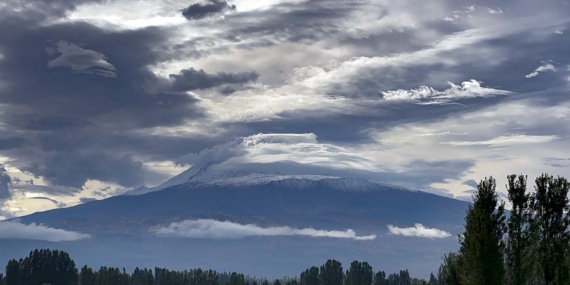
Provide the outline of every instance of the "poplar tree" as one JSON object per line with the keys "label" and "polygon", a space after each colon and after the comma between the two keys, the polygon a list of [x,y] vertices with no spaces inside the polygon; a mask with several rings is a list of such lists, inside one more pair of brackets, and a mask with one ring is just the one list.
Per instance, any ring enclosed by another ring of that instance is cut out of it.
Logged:
{"label": "poplar tree", "polygon": [[530,245],[531,232],[530,231],[530,211],[529,206],[530,196],[527,192],[527,177],[522,175],[517,176],[513,174],[507,177],[508,184],[507,185],[508,198],[512,206],[509,219],[507,224],[508,226],[506,241],[505,264],[506,269],[505,280],[507,285],[521,285],[528,284],[531,278],[533,269],[532,262],[533,251]]}
{"label": "poplar tree", "polygon": [[539,268],[542,270],[542,277],[546,285],[554,285],[567,284],[570,282],[569,269],[566,265],[566,260],[568,256],[569,252],[570,233],[568,231],[570,223],[570,218],[567,212],[570,210],[568,197],[569,187],[568,181],[562,177],[555,178],[547,174],[543,174],[535,180],[535,192],[531,199],[531,206],[533,213],[533,226],[538,247],[537,255]]}
{"label": "poplar tree", "polygon": [[373,271],[371,266],[366,262],[360,262],[355,260],[351,264],[349,269],[346,273],[346,280],[345,285],[371,285],[373,278]]}
{"label": "poplar tree", "polygon": [[503,262],[504,248],[503,236],[505,231],[505,226],[504,203],[499,203],[496,191],[496,181],[491,177],[482,181],[478,184],[477,191],[473,196],[473,204],[469,205],[465,220],[465,231],[463,235],[460,239],[460,254],[459,258],[460,266],[460,283],[463,285],[502,285],[504,277],[504,266]]}
{"label": "poplar tree", "polygon": [[344,274],[343,270],[342,265],[339,261],[333,259],[329,259],[325,264],[320,267],[319,278],[321,285],[342,285],[344,280]]}

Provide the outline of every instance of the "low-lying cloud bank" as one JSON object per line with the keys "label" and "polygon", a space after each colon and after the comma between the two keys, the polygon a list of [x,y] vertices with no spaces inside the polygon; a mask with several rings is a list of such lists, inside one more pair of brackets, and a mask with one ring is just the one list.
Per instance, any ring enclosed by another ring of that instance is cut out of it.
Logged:
{"label": "low-lying cloud bank", "polygon": [[0,222],[0,240],[5,239],[15,239],[38,240],[54,242],[72,241],[90,238],[90,235],[66,230],[53,228],[43,225],[38,225],[34,223],[28,225],[15,222],[9,221],[7,222]]}
{"label": "low-lying cloud bank", "polygon": [[337,238],[359,240],[374,240],[377,235],[357,236],[354,230],[348,229],[344,231],[336,230],[321,230],[310,228],[302,228],[302,229],[285,226],[265,227],[261,227],[254,224],[241,224],[228,221],[219,221],[211,219],[199,219],[195,220],[187,220],[180,222],[175,222],[166,227],[151,230],[160,236],[196,238],[233,239],[255,236],[303,236],[314,237]]}
{"label": "low-lying cloud bank", "polygon": [[391,225],[387,226],[390,234],[398,235],[413,237],[438,238],[446,238],[452,235],[448,232],[434,228],[425,228],[421,223],[416,223],[414,227],[404,227],[402,228]]}

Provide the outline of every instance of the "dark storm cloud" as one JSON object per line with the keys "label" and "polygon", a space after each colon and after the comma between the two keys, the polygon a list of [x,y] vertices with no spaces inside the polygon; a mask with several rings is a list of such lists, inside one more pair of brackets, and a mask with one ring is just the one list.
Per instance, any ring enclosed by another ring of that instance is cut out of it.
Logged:
{"label": "dark storm cloud", "polygon": [[10,137],[8,138],[4,138],[0,139],[0,151],[5,150],[9,150],[20,146],[23,144],[24,140],[23,138],[15,137]]}
{"label": "dark storm cloud", "polygon": [[80,188],[89,179],[111,182],[130,187],[141,185],[144,178],[144,172],[142,168],[142,163],[134,161],[133,158],[126,155],[119,155],[115,153],[106,153],[102,151],[94,152],[86,150],[82,151],[67,151],[59,153],[55,155],[48,155],[42,163],[29,166],[23,169],[40,176],[57,185]]}
{"label": "dark storm cloud", "polygon": [[183,70],[178,74],[169,75],[172,81],[172,87],[173,91],[181,92],[216,87],[226,84],[241,84],[256,80],[260,76],[255,72],[230,73],[222,72],[214,74],[209,74],[202,70],[198,70],[192,68]]}
{"label": "dark storm cloud", "polygon": [[182,14],[186,19],[191,20],[197,20],[212,16],[223,12],[236,9],[236,6],[230,4],[224,0],[209,0],[206,4],[198,3],[193,4],[182,10]]}
{"label": "dark storm cloud", "polygon": [[[229,16],[225,21],[230,28],[226,37],[236,35],[241,39],[257,39],[267,37],[279,42],[283,41],[302,42],[310,43],[344,31],[338,26],[337,21],[343,18],[349,17],[351,11],[355,11],[361,4],[357,1],[333,1],[309,0],[301,3],[281,3],[269,10],[259,11],[244,12]],[[274,41],[263,41],[258,43],[266,44],[271,43]],[[253,23],[251,19],[257,19]]]}
{"label": "dark storm cloud", "polygon": [[[169,32],[156,28],[115,32],[105,31],[85,23],[64,24],[40,27],[25,17],[0,19],[0,53],[4,57],[0,62],[0,82],[4,84],[0,98],[3,108],[1,118],[6,127],[0,140],[0,148],[6,156],[19,158],[16,163],[36,176],[43,176],[55,185],[81,187],[87,179],[96,179],[113,182],[125,186],[136,186],[142,184],[146,172],[136,158],[137,153],[146,157],[171,157],[195,151],[193,141],[198,148],[211,144],[204,139],[191,139],[136,135],[132,131],[143,128],[179,125],[186,121],[203,117],[203,111],[195,106],[196,99],[184,93],[173,91],[166,79],[158,78],[146,67],[160,61],[160,49]],[[223,84],[214,80],[228,80],[232,82],[242,82],[257,75],[224,73],[210,76],[210,85]],[[177,81],[178,87],[184,86],[183,81]]]}
{"label": "dark storm cloud", "polygon": [[4,166],[0,164],[0,200],[8,198],[12,195],[11,194],[9,190],[9,186],[12,182],[10,177],[6,172],[6,170]]}
{"label": "dark storm cloud", "polygon": [[[143,127],[178,123],[189,117],[200,117],[200,111],[194,107],[195,99],[184,94],[179,94],[160,92],[147,92],[147,86],[160,80],[145,67],[156,62],[159,52],[153,49],[164,40],[165,32],[158,29],[149,29],[121,32],[107,32],[83,23],[33,28],[21,27],[22,23],[0,23],[6,32],[0,35],[1,40],[0,49],[5,58],[0,64],[0,76],[9,84],[0,101],[5,104],[12,104],[22,107],[16,113],[12,120],[51,121],[51,125],[64,124],[89,123],[94,121],[127,127]],[[53,58],[45,52],[45,47],[64,39],[69,43],[81,43],[93,52],[106,55],[120,75],[121,80],[77,73],[45,67]],[[20,122],[19,127],[32,126],[37,123]]]}

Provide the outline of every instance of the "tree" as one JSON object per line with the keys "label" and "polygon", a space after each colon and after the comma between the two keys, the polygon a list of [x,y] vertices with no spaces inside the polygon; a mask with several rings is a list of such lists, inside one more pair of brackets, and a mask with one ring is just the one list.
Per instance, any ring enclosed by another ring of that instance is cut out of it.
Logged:
{"label": "tree", "polygon": [[10,259],[6,267],[5,273],[6,275],[5,280],[6,278],[6,285],[20,285],[24,282],[23,281],[22,273],[20,269],[20,262],[14,259]]}
{"label": "tree", "polygon": [[496,181],[491,177],[488,179],[482,180],[477,187],[477,191],[473,196],[473,204],[468,207],[466,218],[465,231],[463,235],[460,239],[460,254],[459,258],[460,266],[460,280],[462,285],[480,284],[489,285],[499,285],[503,284],[504,274],[503,253],[504,255],[504,244],[502,240],[505,228],[504,203],[499,203],[496,191]]}
{"label": "tree", "polygon": [[538,245],[538,262],[542,271],[542,276],[546,285],[568,284],[570,279],[569,270],[565,263],[568,254],[568,250],[570,239],[570,234],[568,230],[570,223],[570,219],[568,212],[570,209],[568,197],[569,187],[568,181],[562,177],[555,178],[550,175],[544,174],[535,179],[535,193],[531,197],[531,206],[533,213],[533,228]]}
{"label": "tree", "polygon": [[349,269],[346,273],[346,280],[345,285],[368,285],[372,284],[373,274],[372,267],[366,262],[359,262],[355,260],[351,264]]}
{"label": "tree", "polygon": [[407,269],[405,270],[400,270],[399,276],[400,278],[400,284],[398,285],[411,285],[411,279],[408,271]]}
{"label": "tree", "polygon": [[319,268],[315,266],[312,266],[301,273],[300,278],[300,284],[303,285],[319,285]]}
{"label": "tree", "polygon": [[330,258],[327,262],[320,267],[319,278],[321,285],[343,285],[344,275],[342,264],[338,261]]}
{"label": "tree", "polygon": [[460,285],[460,259],[457,253],[451,252],[445,255],[444,254],[443,263],[439,269],[438,275],[439,285]]}
{"label": "tree", "polygon": [[230,277],[229,283],[227,284],[232,285],[245,285],[245,277],[243,274],[239,274],[235,272],[233,272]]}
{"label": "tree", "polygon": [[386,274],[384,271],[379,271],[375,274],[374,279],[374,285],[387,285]]}
{"label": "tree", "polygon": [[96,278],[95,274],[91,268],[86,265],[81,268],[79,275],[79,284],[82,285],[95,285],[96,283]]}
{"label": "tree", "polygon": [[428,283],[426,284],[431,285],[438,285],[438,281],[434,274],[432,273],[430,273],[430,277]]}
{"label": "tree", "polygon": [[43,249],[39,250],[37,249],[30,252],[27,257],[18,261],[12,260],[9,262],[6,271],[8,284],[27,285],[47,284],[76,285],[78,282],[78,274],[74,262],[66,252],[55,250]]}
{"label": "tree", "polygon": [[505,253],[505,278],[506,284],[515,285],[528,284],[534,266],[532,266],[532,252],[529,241],[531,237],[530,224],[530,195],[526,193],[527,187],[527,177],[522,175],[517,176],[513,174],[507,177],[508,184],[507,185],[508,198],[511,203],[512,207],[509,219],[507,224],[508,226]]}

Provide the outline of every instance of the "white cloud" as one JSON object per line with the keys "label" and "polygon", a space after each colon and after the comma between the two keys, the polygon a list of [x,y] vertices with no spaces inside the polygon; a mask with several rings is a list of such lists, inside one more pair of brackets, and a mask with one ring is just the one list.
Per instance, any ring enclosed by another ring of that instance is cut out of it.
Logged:
{"label": "white cloud", "polygon": [[422,86],[416,89],[406,90],[401,89],[397,90],[381,92],[384,100],[391,101],[406,101],[415,102],[421,104],[441,104],[465,98],[488,97],[511,94],[511,92],[509,91],[491,88],[481,86],[481,82],[472,79],[472,80],[462,82],[460,86],[450,82],[448,82],[451,87],[442,91],[435,90],[434,88],[427,86]]}
{"label": "white cloud", "polygon": [[40,240],[53,242],[72,241],[89,238],[90,236],[86,234],[60,229],[53,228],[43,225],[38,225],[34,223],[27,225],[16,222],[8,221],[0,221],[0,239],[15,239]]}
{"label": "white cloud", "polygon": [[416,223],[414,227],[399,227],[391,225],[387,226],[390,234],[396,235],[400,235],[410,237],[417,237],[432,238],[430,239],[437,238],[446,238],[451,236],[451,233],[435,228],[425,228],[421,223]]}
{"label": "white cloud", "polygon": [[532,135],[511,135],[507,136],[502,136],[487,140],[473,141],[459,141],[441,142],[444,144],[448,144],[454,146],[492,146],[494,147],[499,146],[503,146],[521,144],[527,144],[546,143],[555,140],[559,139],[559,136],[555,135],[536,136]]}
{"label": "white cloud", "polygon": [[544,61],[541,63],[543,64],[538,67],[532,72],[524,76],[527,78],[532,78],[538,76],[539,74],[540,73],[548,71],[556,72],[557,70],[557,68],[549,61]]}
{"label": "white cloud", "polygon": [[69,11],[64,18],[58,20],[54,23],[69,22],[87,22],[93,25],[104,28],[117,30],[132,29],[138,29],[153,26],[169,26],[182,24],[187,22],[179,10],[189,5],[189,1],[177,0],[170,0],[154,1],[150,0],[134,1],[128,1],[113,0],[100,3],[86,3],[79,5],[74,9]]}
{"label": "white cloud", "polygon": [[360,240],[372,240],[376,238],[376,235],[358,236],[351,228],[343,231],[337,230],[321,230],[310,228],[294,228],[286,226],[261,227],[254,224],[243,224],[226,221],[220,221],[209,219],[199,219],[197,220],[188,220],[172,223],[169,226],[151,230],[156,234],[162,236],[193,238],[233,239],[254,236],[303,236],[321,238],[334,238]]}
{"label": "white cloud", "polygon": [[64,41],[58,41],[55,50],[49,48],[45,50],[50,54],[60,54],[58,57],[48,62],[48,68],[65,67],[72,69],[75,73],[87,73],[99,75],[105,77],[116,77],[116,70],[114,66],[108,62],[106,56],[102,53],[80,47],[72,43]]}
{"label": "white cloud", "polygon": [[[554,167],[544,158],[551,157],[566,158],[570,150],[565,138],[570,135],[570,126],[564,123],[570,118],[570,102],[563,102],[550,106],[543,106],[542,98],[552,94],[541,91],[541,98],[531,97],[526,99],[503,102],[495,105],[449,116],[429,122],[415,122],[399,125],[383,130],[369,130],[373,142],[360,146],[360,153],[369,158],[380,163],[388,163],[392,167],[409,164],[420,159],[431,161],[465,160],[473,162],[473,166],[456,177],[450,177],[444,181],[432,183],[421,188],[422,190],[441,189],[450,193],[456,197],[465,196],[463,181],[472,179],[477,181],[492,174],[497,180],[498,185],[505,185],[508,173],[524,173],[534,178],[544,172],[563,175],[570,171],[570,167]],[[498,191],[505,190],[499,187]]]}

